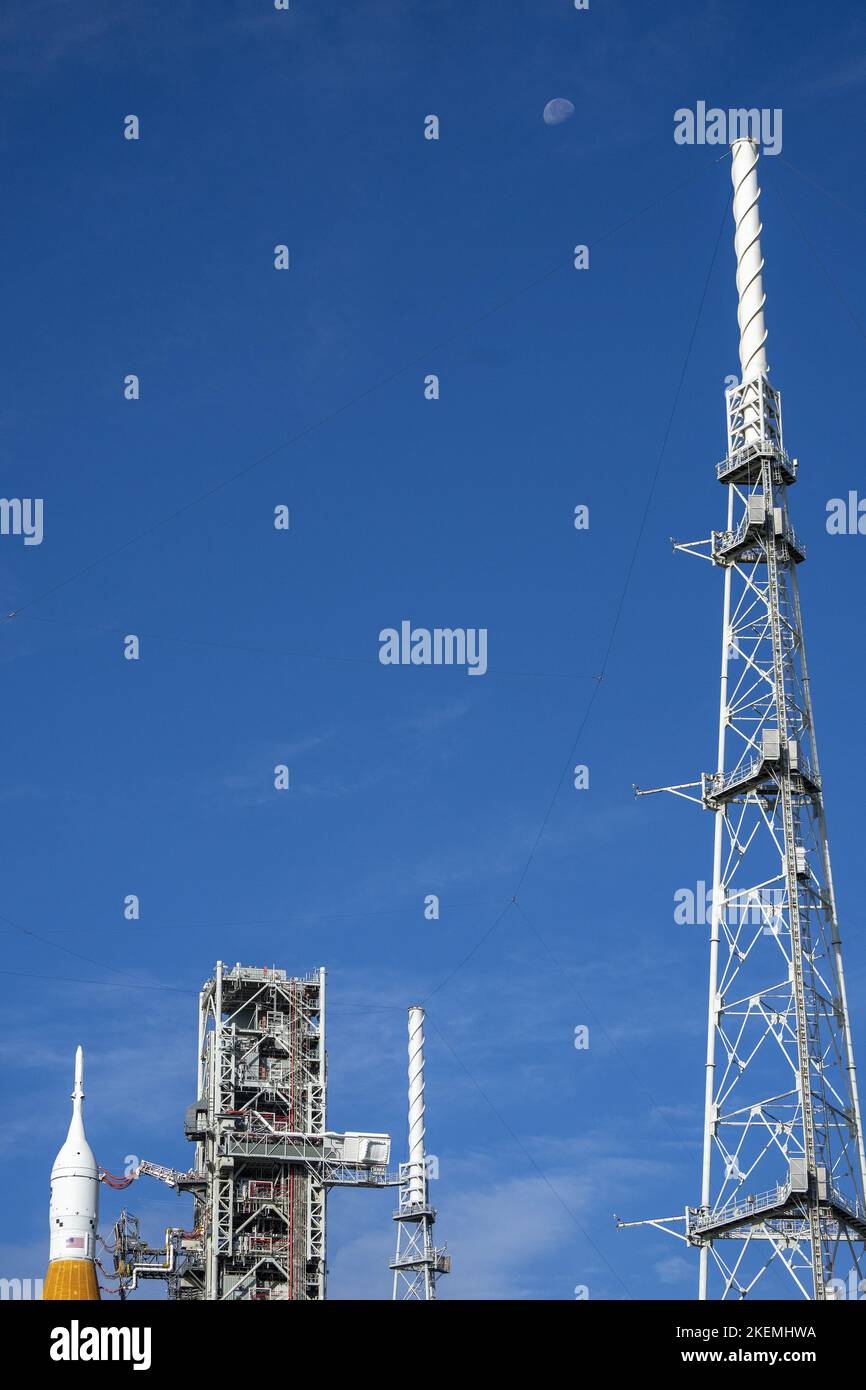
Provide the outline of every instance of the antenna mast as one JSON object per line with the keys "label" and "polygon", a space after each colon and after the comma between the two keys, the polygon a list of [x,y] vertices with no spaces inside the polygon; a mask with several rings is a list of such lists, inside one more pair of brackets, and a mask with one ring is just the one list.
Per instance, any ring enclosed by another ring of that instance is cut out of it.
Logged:
{"label": "antenna mast", "polygon": [[675,547],[710,560],[724,575],[724,595],[717,769],[694,783],[660,789],[697,801],[714,815],[713,893],[711,911],[704,1137],[700,1204],[681,1217],[644,1222],[668,1231],[700,1251],[699,1298],[777,1297],[784,1292],[814,1301],[846,1297],[846,1277],[866,1275],[864,1190],[866,1162],[797,580],[806,553],[789,519],[788,488],[796,482],[798,464],[784,450],[780,396],[768,380],[756,142],[741,138],[731,146],[741,381],[726,393],[728,452],[715,471],[727,494],[727,526],[704,541]]}
{"label": "antenna mast", "polygon": [[395,1258],[390,1267],[394,1270],[393,1300],[432,1301],[436,1299],[436,1279],[439,1274],[450,1272],[450,1257],[433,1244],[433,1227],[437,1213],[428,1202],[428,1177],[425,1147],[424,1054],[424,1009],[414,1005],[408,1012],[408,1069],[409,1087],[408,1092],[409,1160],[400,1166],[401,1185],[398,1210],[393,1214],[397,1227],[397,1246]]}

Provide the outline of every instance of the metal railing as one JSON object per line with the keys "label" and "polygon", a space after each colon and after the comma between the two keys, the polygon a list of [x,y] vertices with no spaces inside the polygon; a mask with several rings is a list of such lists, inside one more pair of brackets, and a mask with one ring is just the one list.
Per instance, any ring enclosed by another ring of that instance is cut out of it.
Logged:
{"label": "metal railing", "polygon": [[708,779],[708,790],[711,795],[721,795],[732,787],[752,780],[758,776],[766,760],[762,754],[758,754],[747,763],[743,763],[726,773],[710,775]]}
{"label": "metal railing", "polygon": [[696,1215],[691,1227],[697,1231],[720,1225],[738,1221],[751,1215],[756,1215],[784,1205],[791,1195],[790,1183],[785,1183],[756,1195],[751,1195],[739,1202],[733,1200],[728,1204],[712,1212],[703,1212]]}
{"label": "metal railing", "polygon": [[[695,1212],[690,1224],[693,1231],[698,1232],[741,1221],[751,1216],[756,1216],[785,1206],[793,1194],[807,1200],[807,1193],[793,1192],[790,1181],[761,1193],[749,1196],[739,1201],[734,1200],[722,1207],[710,1212]],[[866,1217],[859,1197],[853,1202],[834,1186],[829,1193],[830,1203],[857,1221],[863,1222]]]}
{"label": "metal railing", "polygon": [[747,445],[726,456],[716,467],[716,475],[719,480],[752,462],[765,457],[770,457],[774,464],[786,472],[792,480],[797,476],[797,461],[790,459],[786,452],[775,443],[768,440]]}
{"label": "metal railing", "polygon": [[[747,761],[725,773],[708,774],[707,779],[707,791],[710,796],[717,797],[736,786],[752,781],[759,777],[764,769],[777,769],[780,764],[780,758],[772,758],[760,752]],[[800,775],[820,790],[822,780],[813,770],[809,761],[802,753],[798,753],[798,764],[796,768],[791,769],[792,775]]]}
{"label": "metal railing", "polygon": [[[750,532],[768,539],[766,532],[766,521],[754,521],[746,511],[736,530],[730,531],[714,532],[715,543],[713,548],[716,554],[725,553],[735,549],[748,541]],[[805,560],[806,548],[791,525],[786,521],[781,534],[774,537],[776,542],[782,541],[799,554]]]}

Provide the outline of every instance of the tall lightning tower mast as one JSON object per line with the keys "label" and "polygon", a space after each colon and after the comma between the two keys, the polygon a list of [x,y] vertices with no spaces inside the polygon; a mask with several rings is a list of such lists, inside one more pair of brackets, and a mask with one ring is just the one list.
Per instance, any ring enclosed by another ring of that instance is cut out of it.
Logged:
{"label": "tall lightning tower mast", "polygon": [[727,495],[727,525],[705,541],[675,547],[708,559],[723,572],[724,594],[717,768],[698,782],[660,789],[697,801],[713,814],[714,828],[704,1134],[700,1203],[681,1217],[644,1222],[669,1231],[700,1250],[699,1298],[784,1297],[823,1300],[842,1296],[852,1273],[866,1275],[864,1189],[866,1162],[797,579],[805,553],[789,519],[788,490],[797,480],[797,461],[784,452],[780,396],[768,380],[756,143],[742,138],[731,146],[741,381],[726,392],[728,451],[715,472]]}
{"label": "tall lightning tower mast", "polygon": [[395,1258],[391,1265],[394,1272],[393,1301],[432,1301],[436,1299],[436,1280],[439,1275],[450,1272],[450,1258],[443,1249],[436,1248],[433,1241],[433,1227],[437,1212],[429,1205],[427,1161],[425,1150],[424,1049],[424,1009],[414,1005],[408,1012],[408,1049],[409,1153],[408,1162],[400,1165],[400,1188],[399,1205],[394,1217],[397,1227],[397,1245]]}

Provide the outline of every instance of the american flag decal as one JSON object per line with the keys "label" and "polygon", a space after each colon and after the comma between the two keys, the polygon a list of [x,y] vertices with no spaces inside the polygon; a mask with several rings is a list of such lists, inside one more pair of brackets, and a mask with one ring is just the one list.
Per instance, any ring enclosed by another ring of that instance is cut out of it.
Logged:
{"label": "american flag decal", "polygon": [[85,1244],[83,1236],[71,1236],[66,1238],[66,1248],[70,1248],[83,1249]]}

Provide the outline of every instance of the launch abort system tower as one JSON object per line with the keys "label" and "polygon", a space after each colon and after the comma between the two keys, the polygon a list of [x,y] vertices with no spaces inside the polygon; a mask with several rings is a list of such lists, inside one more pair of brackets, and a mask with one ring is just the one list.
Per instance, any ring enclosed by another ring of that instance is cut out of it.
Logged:
{"label": "launch abort system tower", "polygon": [[844,1296],[851,1274],[866,1275],[863,1137],[797,578],[806,553],[791,524],[787,491],[797,481],[797,462],[784,451],[780,395],[768,381],[756,144],[744,138],[731,146],[742,380],[726,392],[728,450],[715,473],[727,496],[727,524],[707,540],[676,547],[709,560],[722,572],[724,590],[717,768],[698,782],[663,789],[699,802],[714,818],[713,898],[711,914],[703,1162],[699,1204],[680,1217],[651,1221],[700,1250],[699,1298],[792,1297],[821,1300]]}

